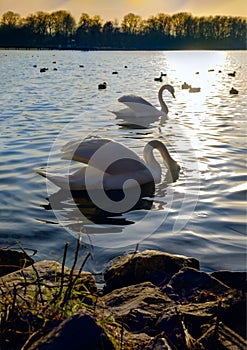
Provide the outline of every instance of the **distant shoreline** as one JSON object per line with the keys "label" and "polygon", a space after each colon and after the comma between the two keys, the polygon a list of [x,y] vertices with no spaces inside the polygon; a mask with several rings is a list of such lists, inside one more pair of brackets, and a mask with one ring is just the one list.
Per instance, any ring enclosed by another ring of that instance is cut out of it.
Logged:
{"label": "distant shoreline", "polygon": [[42,47],[38,48],[36,47],[0,47],[0,50],[4,50],[8,51],[12,50],[39,51],[86,51],[84,52],[91,51],[246,51],[247,47],[243,48],[210,48],[212,47],[206,48],[155,48],[157,49],[151,48],[100,48],[96,47],[88,48],[64,48]]}

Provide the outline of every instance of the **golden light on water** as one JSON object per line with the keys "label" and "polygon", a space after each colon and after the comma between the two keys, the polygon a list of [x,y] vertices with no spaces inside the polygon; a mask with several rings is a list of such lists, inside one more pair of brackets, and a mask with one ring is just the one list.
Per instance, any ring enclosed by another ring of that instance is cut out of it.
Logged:
{"label": "golden light on water", "polygon": [[[227,56],[227,52],[211,51],[206,52],[194,51],[188,51],[179,55],[175,52],[165,53],[167,68],[172,84],[176,85],[176,96],[179,103],[179,110],[177,109],[176,113],[179,117],[185,133],[195,156],[198,161],[198,170],[204,173],[204,176],[207,177],[207,171],[210,177],[209,164],[204,160],[208,158],[208,146],[205,137],[210,131],[212,132],[211,143],[213,138],[216,145],[218,142],[218,136],[215,132],[215,127],[209,128],[209,124],[214,124],[216,117],[212,115],[210,106],[216,107],[224,94],[229,95],[229,91],[225,89],[224,80],[227,76],[226,72]],[[200,88],[200,92],[191,92],[187,89],[182,89],[182,84],[185,82],[195,88]],[[217,146],[216,154],[220,148]],[[215,157],[215,161],[217,161],[218,157]],[[209,162],[213,162],[212,158]]]}

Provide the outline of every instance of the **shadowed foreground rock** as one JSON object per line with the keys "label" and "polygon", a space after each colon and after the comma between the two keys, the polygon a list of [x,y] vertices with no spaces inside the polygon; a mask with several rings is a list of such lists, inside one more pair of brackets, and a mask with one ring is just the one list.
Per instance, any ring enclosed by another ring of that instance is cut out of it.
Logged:
{"label": "shadowed foreground rock", "polygon": [[99,326],[91,316],[86,314],[82,312],[79,312],[68,319],[62,322],[59,326],[55,327],[52,331],[45,336],[42,337],[29,348],[29,350],[97,350],[101,349],[104,350],[114,350],[114,346],[106,335],[105,331]]}

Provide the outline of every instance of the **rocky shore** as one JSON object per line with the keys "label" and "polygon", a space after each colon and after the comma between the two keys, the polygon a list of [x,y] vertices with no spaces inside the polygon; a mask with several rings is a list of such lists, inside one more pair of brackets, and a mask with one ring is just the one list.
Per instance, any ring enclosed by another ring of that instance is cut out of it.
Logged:
{"label": "rocky shore", "polygon": [[243,350],[247,348],[246,337],[246,272],[216,271],[208,274],[200,270],[199,260],[193,258],[173,255],[160,251],[148,250],[118,257],[104,273],[104,290],[98,288],[94,277],[91,273],[82,271],[86,260],[76,269],[77,255],[72,269],[65,266],[66,253],[62,262],[46,261],[36,262],[23,251],[16,251],[0,248],[0,350],[75,350],[128,349],[149,350],[218,349]]}

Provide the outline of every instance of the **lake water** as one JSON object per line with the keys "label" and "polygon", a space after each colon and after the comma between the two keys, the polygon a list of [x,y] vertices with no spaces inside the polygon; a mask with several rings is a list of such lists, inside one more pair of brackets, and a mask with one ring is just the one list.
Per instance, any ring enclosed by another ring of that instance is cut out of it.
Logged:
{"label": "lake water", "polygon": [[[79,233],[84,244],[81,260],[91,248],[95,259],[88,261],[87,268],[95,272],[101,272],[113,257],[135,250],[137,243],[139,250],[158,249],[177,254],[200,258],[202,270],[210,271],[218,269],[246,270],[246,135],[247,95],[246,91],[247,53],[242,51],[166,51],[115,52],[43,51],[1,50],[0,57],[1,92],[0,97],[0,144],[1,148],[0,169],[0,247],[16,247],[17,240],[27,251],[37,249],[37,259],[61,259],[65,242],[70,244],[68,263],[72,260],[76,238]],[[167,183],[163,175],[162,182],[156,186],[154,197],[145,197],[134,209],[122,214],[104,216],[85,198],[79,198],[79,202],[84,211],[79,210],[71,196],[58,190],[55,185],[46,183],[45,179],[36,173],[37,169],[56,173],[68,170],[68,161],[60,160],[60,149],[66,142],[95,136],[109,138],[122,143],[141,156],[145,144],[152,139],[159,139],[165,143],[174,159],[180,164],[181,170],[177,182]],[[123,121],[109,111],[122,109],[123,105],[116,100],[124,94],[137,94],[159,107],[157,95],[161,83],[153,80],[162,72],[167,74],[162,81],[174,85],[176,98],[165,92],[164,97],[169,109],[168,117],[147,121],[143,127],[123,126]],[[184,81],[202,89],[195,94],[180,88]],[[98,91],[98,84],[107,81],[107,89]],[[239,95],[230,95],[229,90],[233,87],[239,91]],[[49,68],[45,73],[39,73],[42,67]],[[235,78],[227,75],[236,70]]]}

